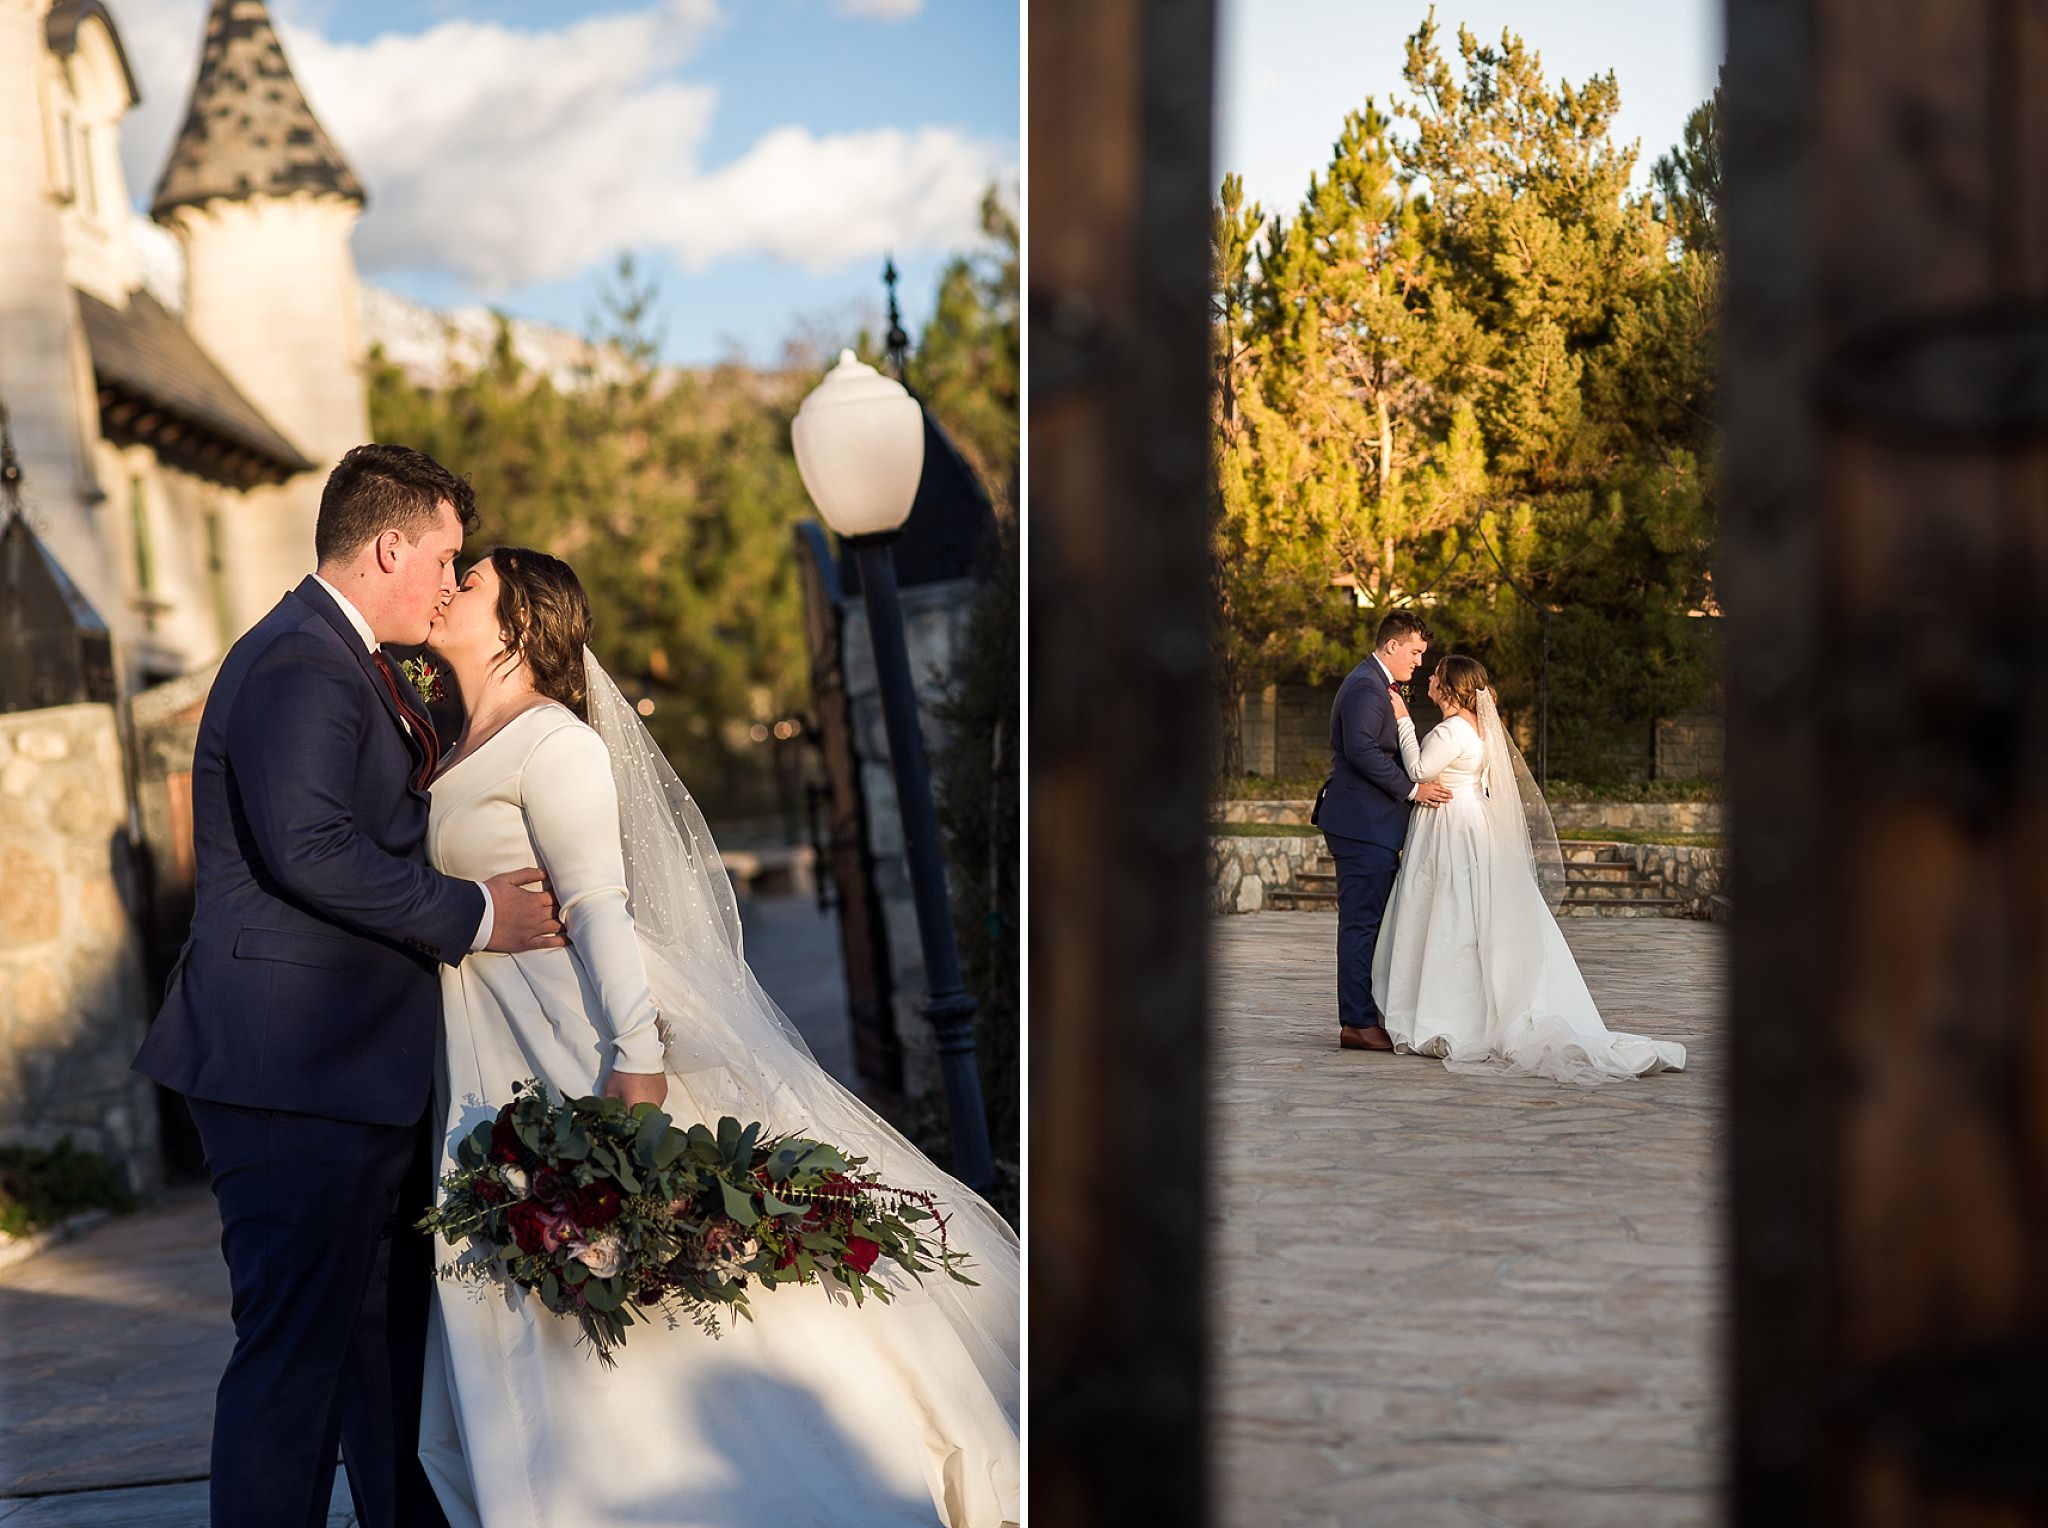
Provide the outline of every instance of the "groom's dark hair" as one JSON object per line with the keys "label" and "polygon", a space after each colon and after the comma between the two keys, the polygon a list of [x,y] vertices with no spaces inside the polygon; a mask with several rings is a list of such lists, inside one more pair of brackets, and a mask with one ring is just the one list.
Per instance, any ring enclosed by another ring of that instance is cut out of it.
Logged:
{"label": "groom's dark hair", "polygon": [[414,544],[439,524],[439,503],[451,503],[467,535],[475,531],[479,523],[473,487],[424,453],[401,445],[371,443],[349,449],[330,474],[321,497],[315,532],[316,559],[322,564],[346,560],[386,529],[398,529]]}
{"label": "groom's dark hair", "polygon": [[1426,643],[1433,639],[1430,629],[1420,616],[1412,609],[1401,608],[1390,611],[1381,621],[1373,644],[1375,650],[1385,646],[1390,642],[1414,634],[1419,634]]}

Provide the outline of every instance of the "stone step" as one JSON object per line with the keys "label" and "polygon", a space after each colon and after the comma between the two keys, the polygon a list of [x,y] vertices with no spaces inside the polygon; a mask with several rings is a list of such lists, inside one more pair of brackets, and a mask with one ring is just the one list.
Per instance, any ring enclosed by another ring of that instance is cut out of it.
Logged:
{"label": "stone step", "polygon": [[1595,882],[1567,883],[1564,894],[1569,898],[1604,901],[1623,900],[1668,899],[1661,882],[1646,879],[1623,882]]}
{"label": "stone step", "polygon": [[1265,907],[1269,910],[1335,910],[1339,904],[1336,891],[1304,890],[1296,886],[1269,889],[1265,894]]}
{"label": "stone step", "polygon": [[1587,899],[1568,897],[1558,907],[1557,916],[1654,917],[1682,916],[1687,904],[1679,898]]}
{"label": "stone step", "polygon": [[1624,860],[1580,862],[1565,861],[1564,868],[1568,876],[1589,879],[1604,879],[1635,874],[1637,869],[1632,861]]}

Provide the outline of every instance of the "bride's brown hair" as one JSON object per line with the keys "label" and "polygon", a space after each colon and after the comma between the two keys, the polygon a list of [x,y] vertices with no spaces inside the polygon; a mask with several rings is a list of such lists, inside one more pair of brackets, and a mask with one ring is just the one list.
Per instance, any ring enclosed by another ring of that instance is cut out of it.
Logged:
{"label": "bride's brown hair", "polygon": [[1488,672],[1478,660],[1461,654],[1449,654],[1439,661],[1433,673],[1446,699],[1459,709],[1468,712],[1476,711],[1477,694],[1488,686]]}
{"label": "bride's brown hair", "polygon": [[496,607],[501,629],[506,635],[506,654],[524,661],[536,691],[567,706],[578,718],[588,722],[587,685],[583,652],[592,628],[590,605],[575,572],[564,562],[538,550],[498,546],[488,554],[501,583]]}

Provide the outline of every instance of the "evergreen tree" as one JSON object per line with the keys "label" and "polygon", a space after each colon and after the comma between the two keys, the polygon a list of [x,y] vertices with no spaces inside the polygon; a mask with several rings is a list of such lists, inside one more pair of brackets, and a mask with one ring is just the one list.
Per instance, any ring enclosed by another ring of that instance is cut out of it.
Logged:
{"label": "evergreen tree", "polygon": [[[1414,600],[1433,604],[1439,651],[1455,646],[1488,660],[1526,731],[1546,609],[1551,631],[1552,768],[1595,777],[1642,770],[1650,717],[1691,703],[1705,683],[1707,656],[1691,611],[1707,600],[1711,513],[1712,331],[1717,309],[1717,261],[1698,229],[1712,229],[1711,102],[1661,202],[1630,188],[1636,151],[1611,140],[1620,95],[1613,75],[1553,88],[1527,44],[1509,32],[1488,46],[1462,28],[1447,52],[1431,15],[1410,39],[1395,118],[1413,124],[1403,139],[1371,102],[1351,115],[1295,215],[1261,224],[1235,177],[1225,178],[1216,218],[1217,583],[1225,728],[1250,688],[1279,677],[1324,679],[1357,661],[1369,621],[1329,591],[1340,585],[1371,611]],[[1673,233],[1677,188],[1688,191],[1692,234]]]}

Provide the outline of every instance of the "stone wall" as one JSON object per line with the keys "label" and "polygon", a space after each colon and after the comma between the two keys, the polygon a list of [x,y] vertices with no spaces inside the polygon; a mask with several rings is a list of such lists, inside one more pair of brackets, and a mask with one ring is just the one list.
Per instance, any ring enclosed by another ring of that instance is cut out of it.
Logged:
{"label": "stone wall", "polygon": [[1715,833],[1725,831],[1725,810],[1719,802],[1588,802],[1552,804],[1550,810],[1560,836],[1584,835],[1597,837],[1602,829],[1662,834],[1687,833]]}
{"label": "stone wall", "polygon": [[[866,615],[855,600],[846,609],[844,668],[854,753],[857,757],[876,889],[889,950],[896,1025],[903,1061],[905,1091],[913,1096],[939,1088],[941,1081],[933,1031],[923,1014],[927,983],[880,693]],[[908,586],[900,591],[910,663],[928,759],[940,749],[946,732],[935,708],[947,692],[966,635],[977,588],[972,579]]]}
{"label": "stone wall", "polygon": [[1301,836],[1212,835],[1210,842],[1209,909],[1212,914],[1248,913],[1263,910],[1269,892],[1289,885],[1325,851],[1325,842],[1319,832]]}
{"label": "stone wall", "polygon": [[1314,800],[1310,798],[1298,800],[1229,800],[1218,802],[1213,809],[1211,820],[1220,822],[1277,825],[1307,825]]}
{"label": "stone wall", "polygon": [[48,1147],[64,1136],[118,1164],[133,1190],[152,1189],[159,1179],[157,1113],[153,1086],[128,1066],[145,1033],[148,1014],[139,938],[140,885],[129,832],[125,771],[113,709],[102,705],[78,705],[0,716],[0,1139]]}
{"label": "stone wall", "polygon": [[1665,895],[1680,898],[1687,904],[1677,915],[1721,922],[1728,916],[1725,895],[1729,879],[1729,852],[1725,847],[1654,845],[1616,845],[1617,851],[1634,863],[1638,873],[1661,881]]}
{"label": "stone wall", "polygon": [[[1596,837],[1600,830],[1621,830],[1651,833],[1715,833],[1725,831],[1725,810],[1719,802],[1590,802],[1550,804],[1554,822],[1560,836],[1583,834]],[[1226,800],[1215,803],[1211,821],[1281,825],[1307,824],[1313,799],[1291,800]]]}

